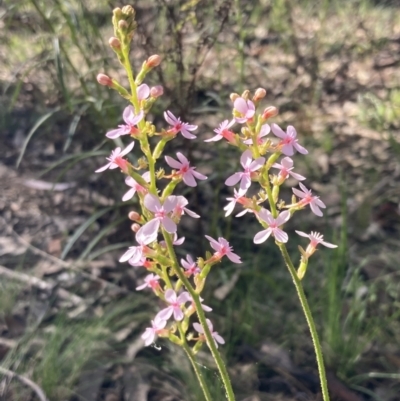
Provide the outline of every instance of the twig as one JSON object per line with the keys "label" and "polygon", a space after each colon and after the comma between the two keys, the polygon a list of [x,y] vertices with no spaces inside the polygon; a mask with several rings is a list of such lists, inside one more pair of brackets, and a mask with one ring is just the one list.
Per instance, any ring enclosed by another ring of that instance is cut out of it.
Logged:
{"label": "twig", "polygon": [[31,380],[14,372],[9,370],[2,367],[0,367],[0,373],[6,376],[11,379],[15,378],[24,384],[32,389],[41,401],[49,401],[44,392],[38,385]]}
{"label": "twig", "polygon": [[[36,277],[25,274],[26,273],[16,272],[5,267],[0,264],[0,275],[6,276],[8,278],[16,280],[33,286],[42,290],[50,290],[50,291],[54,289],[54,285],[46,282]],[[71,301],[75,305],[79,305],[85,303],[84,299],[62,288],[57,288],[57,294],[60,298],[65,299]]]}

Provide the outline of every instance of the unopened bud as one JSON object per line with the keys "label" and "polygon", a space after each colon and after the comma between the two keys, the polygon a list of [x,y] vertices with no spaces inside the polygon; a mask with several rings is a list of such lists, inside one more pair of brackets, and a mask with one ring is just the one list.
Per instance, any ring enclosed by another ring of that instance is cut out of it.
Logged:
{"label": "unopened bud", "polygon": [[158,55],[151,55],[146,61],[146,67],[149,68],[153,68],[157,66],[161,63],[161,57]]}
{"label": "unopened bud", "polygon": [[119,39],[115,37],[111,37],[108,42],[110,46],[111,47],[117,49],[119,49],[121,46],[120,40]]}
{"label": "unopened bud", "polygon": [[152,87],[150,90],[150,96],[154,98],[157,98],[163,95],[164,91],[162,86],[160,85],[159,85]]}
{"label": "unopened bud", "polygon": [[134,222],[131,226],[131,230],[136,233],[138,232],[141,227],[139,224],[135,223]]}
{"label": "unopened bud", "polygon": [[249,90],[245,90],[242,94],[241,97],[246,100],[250,99],[249,98],[250,92]]}
{"label": "unopened bud", "polygon": [[258,101],[262,99],[266,96],[266,90],[263,88],[258,88],[255,92],[253,99],[254,102]]}
{"label": "unopened bud", "polygon": [[129,211],[128,217],[130,220],[135,221],[139,221],[141,217],[140,214],[135,211],[131,211],[130,213]]}
{"label": "unopened bud", "polygon": [[123,14],[127,16],[133,16],[135,15],[135,11],[131,5],[126,5],[128,6],[124,6],[121,11],[122,11]]}
{"label": "unopened bud", "polygon": [[264,120],[268,120],[266,119],[276,116],[278,114],[278,110],[277,108],[273,106],[268,106],[264,111],[262,115],[262,119]]}
{"label": "unopened bud", "polygon": [[126,31],[128,28],[128,23],[126,21],[122,20],[121,19],[118,23],[118,28],[123,31]]}
{"label": "unopened bud", "polygon": [[239,99],[240,95],[236,93],[231,93],[230,95],[230,99],[233,103],[238,97]]}
{"label": "unopened bud", "polygon": [[122,10],[118,7],[113,10],[113,15],[118,19],[120,19],[122,14]]}
{"label": "unopened bud", "polygon": [[108,76],[104,74],[101,73],[97,75],[97,79],[98,83],[104,86],[112,87],[113,85],[112,79]]}

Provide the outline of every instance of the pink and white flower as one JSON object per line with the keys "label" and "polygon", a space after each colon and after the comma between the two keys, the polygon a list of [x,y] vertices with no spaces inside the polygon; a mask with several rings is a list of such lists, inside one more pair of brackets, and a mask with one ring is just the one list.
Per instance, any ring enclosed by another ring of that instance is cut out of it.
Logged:
{"label": "pink and white flower", "polygon": [[295,195],[302,199],[298,202],[298,206],[303,206],[310,205],[312,212],[316,215],[320,217],[323,216],[323,212],[319,209],[322,208],[326,208],[326,205],[322,202],[318,196],[314,196],[312,195],[312,191],[308,189],[301,183],[299,183],[299,185],[302,191],[298,189],[294,188],[292,189]]}
{"label": "pink and white flower", "polygon": [[204,180],[208,178],[199,172],[195,171],[196,167],[190,167],[190,163],[186,157],[181,153],[177,152],[178,161],[169,156],[165,156],[165,159],[169,166],[177,170],[177,175],[181,176],[185,184],[191,187],[197,186],[196,178],[199,180]]}
{"label": "pink and white flower", "polygon": [[205,142],[219,141],[223,138],[225,138],[228,142],[233,143],[235,143],[235,134],[231,131],[228,129],[235,123],[235,119],[234,119],[230,121],[228,120],[224,120],[214,131],[217,135],[209,139],[205,140]]}
{"label": "pink and white flower", "polygon": [[192,300],[190,295],[187,291],[181,293],[178,297],[175,291],[171,289],[167,289],[164,294],[166,302],[169,303],[169,306],[158,313],[156,317],[163,320],[168,320],[173,314],[176,321],[180,321],[184,318],[184,314],[182,310],[186,303]]}
{"label": "pink and white flower", "polygon": [[287,179],[289,175],[299,181],[305,180],[306,178],[299,174],[293,172],[293,161],[290,157],[286,157],[282,159],[280,164],[278,163],[274,163],[271,168],[276,168],[280,170],[278,177],[279,181],[282,182]]}
{"label": "pink and white flower", "polygon": [[[225,343],[224,339],[220,336],[218,332],[214,331],[213,332],[213,327],[212,322],[208,319],[206,319],[207,325],[215,342],[216,347],[218,348],[218,344],[225,344]],[[200,323],[193,323],[193,326],[198,333],[202,335],[202,339],[205,340],[204,331],[204,330]]]}
{"label": "pink and white flower", "polygon": [[[240,203],[244,206],[251,206],[251,199],[247,198],[243,195],[247,192],[241,189],[240,188],[238,192],[235,188],[234,190],[234,197],[228,197],[227,200],[230,201],[223,209],[226,210],[225,217],[228,217],[233,211],[236,204],[236,203]],[[236,215],[235,217],[240,217],[250,211],[250,209],[246,208],[245,209]]]}
{"label": "pink and white flower", "polygon": [[136,116],[133,106],[127,106],[124,110],[123,115],[123,119],[126,125],[119,125],[117,129],[112,130],[106,133],[106,137],[111,139],[115,139],[121,136],[126,135],[134,135],[140,132],[136,125],[144,118],[144,113],[142,109]]}
{"label": "pink and white flower", "polygon": [[176,196],[168,196],[162,205],[158,197],[149,193],[144,196],[144,206],[149,210],[154,213],[154,218],[141,227],[137,233],[137,236],[141,237],[144,242],[151,243],[150,239],[155,240],[160,226],[161,224],[168,233],[174,233],[178,230],[175,222],[167,215],[173,211],[177,204]]}
{"label": "pink and white flower", "polygon": [[222,259],[223,256],[227,256],[233,263],[237,263],[238,264],[242,263],[239,256],[233,252],[232,253],[233,248],[232,248],[227,240],[222,237],[219,237],[217,241],[211,237],[206,235],[205,237],[210,241],[210,244],[212,248],[216,251],[213,256],[212,259],[217,261],[221,259]]}
{"label": "pink and white flower", "polygon": [[238,97],[234,102],[234,107],[235,111],[239,113],[240,117],[235,117],[235,121],[239,123],[244,123],[248,121],[252,120],[253,117],[255,113],[255,106],[253,102],[249,100],[246,100],[241,97]]}
{"label": "pink and white flower", "polygon": [[246,150],[242,155],[240,161],[243,167],[244,171],[242,172],[237,172],[232,175],[225,180],[225,185],[230,186],[236,185],[240,180],[240,189],[246,192],[251,185],[251,181],[252,175],[264,165],[265,161],[265,157],[259,157],[253,161],[252,154],[250,150]]}
{"label": "pink and white flower", "polygon": [[284,132],[277,124],[273,123],[271,126],[272,131],[276,137],[282,138],[277,147],[281,147],[281,151],[284,155],[288,156],[292,156],[296,150],[302,154],[308,154],[308,151],[298,143],[298,139],[296,139],[297,133],[294,127],[290,125],[287,128],[287,132]]}
{"label": "pink and white flower", "polygon": [[167,112],[164,112],[164,117],[167,122],[172,126],[168,131],[168,133],[176,134],[180,132],[181,132],[182,136],[183,136],[188,139],[193,139],[197,137],[189,132],[189,131],[193,131],[197,129],[197,125],[191,125],[187,123],[182,122],[180,118],[175,117],[173,113],[169,111],[165,111]]}
{"label": "pink and white flower", "polygon": [[200,215],[197,214],[184,206],[188,205],[188,200],[183,196],[176,196],[177,202],[174,208],[172,216],[178,218],[185,214],[185,213],[193,218],[200,218]]}
{"label": "pink and white flower", "polygon": [[[264,124],[261,128],[259,133],[257,136],[257,145],[262,145],[266,140],[267,139],[263,138],[269,134],[271,129],[269,125],[268,124]],[[253,143],[252,139],[249,139],[244,141],[242,142],[248,145],[252,145]]]}
{"label": "pink and white flower", "polygon": [[160,278],[160,276],[152,274],[148,274],[144,279],[144,283],[136,288],[137,292],[146,288],[150,288],[154,290],[158,289],[160,286],[159,282]]}
{"label": "pink and white flower", "polygon": [[201,271],[197,264],[196,263],[190,255],[187,255],[186,257],[186,261],[185,259],[181,259],[181,264],[185,270],[185,275],[189,277],[192,275],[195,275],[200,273]]}
{"label": "pink and white flower", "polygon": [[320,244],[326,246],[324,247],[333,248],[337,248],[337,245],[332,244],[327,242],[323,240],[323,235],[317,232],[312,232],[309,234],[299,231],[295,231],[297,234],[303,237],[309,238],[310,242],[311,243],[307,246],[306,251],[307,256],[311,256],[316,250],[317,245]]}
{"label": "pink and white flower", "polygon": [[290,212],[286,210],[280,213],[275,220],[269,210],[263,208],[258,214],[261,220],[265,221],[269,226],[266,230],[263,230],[257,233],[254,238],[254,243],[259,244],[264,242],[268,239],[270,235],[273,235],[277,241],[284,243],[288,242],[288,236],[286,232],[279,228],[279,227],[290,219]]}
{"label": "pink and white flower", "polygon": [[124,262],[129,261],[129,263],[136,263],[140,261],[144,258],[145,258],[145,253],[148,248],[143,244],[138,245],[140,246],[135,246],[129,247],[127,251],[120,257],[119,262]]}
{"label": "pink and white flower", "polygon": [[[139,184],[134,178],[130,177],[126,177],[125,182],[127,185],[131,187],[131,189],[126,192],[122,199],[122,201],[127,201],[131,199],[135,194],[136,192],[144,194],[148,192],[146,188]],[[150,174],[149,172],[145,172],[142,176],[142,177],[146,182],[150,182]]]}
{"label": "pink and white flower", "polygon": [[167,321],[161,319],[156,316],[154,320],[151,321],[152,327],[148,328],[147,327],[144,333],[143,333],[141,337],[145,342],[145,346],[148,346],[154,343],[156,336],[162,332],[166,325]]}
{"label": "pink and white flower", "polygon": [[121,168],[121,170],[125,170],[128,162],[124,159],[123,160],[123,156],[127,155],[133,148],[134,146],[134,142],[130,144],[123,150],[119,147],[112,151],[110,155],[107,159],[109,163],[95,171],[97,173],[102,172],[108,169],[112,169]]}

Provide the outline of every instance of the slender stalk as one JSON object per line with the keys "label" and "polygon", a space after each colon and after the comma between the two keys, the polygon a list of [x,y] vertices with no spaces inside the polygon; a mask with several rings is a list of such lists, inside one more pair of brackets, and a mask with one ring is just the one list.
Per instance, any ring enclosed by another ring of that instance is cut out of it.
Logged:
{"label": "slender stalk", "polygon": [[219,353],[214,340],[207,324],[204,312],[201,305],[200,297],[192,286],[187,278],[182,271],[178,263],[170,235],[163,229],[163,234],[170,257],[173,263],[173,268],[178,277],[183,283],[190,294],[196,307],[196,313],[203,328],[207,343],[211,353],[215,361],[225,388],[228,401],[235,401],[235,397],[233,391],[229,376],[224,363]]}
{"label": "slender stalk", "polygon": [[191,363],[194,370],[199,383],[205,397],[206,401],[212,401],[212,399],[209,390],[205,381],[198,367],[195,356],[192,350],[187,343],[185,336],[181,328],[179,326],[179,330],[181,335],[182,342],[182,346],[186,353]]}
{"label": "slender stalk", "polygon": [[305,295],[301,281],[298,277],[294,266],[287,251],[286,246],[282,243],[277,242],[278,247],[279,247],[285,262],[286,266],[287,266],[293,281],[304,313],[309,327],[316,356],[320,380],[323,399],[325,401],[329,401],[329,395],[326,376],[321,345],[320,344],[314,320]]}

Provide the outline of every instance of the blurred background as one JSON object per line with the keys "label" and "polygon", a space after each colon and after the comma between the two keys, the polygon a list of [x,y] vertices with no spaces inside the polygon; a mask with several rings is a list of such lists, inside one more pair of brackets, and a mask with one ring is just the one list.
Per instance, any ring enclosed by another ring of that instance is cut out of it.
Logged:
{"label": "blurred background", "polygon": [[[170,156],[180,149],[208,179],[192,191],[180,187],[193,209],[204,217],[200,221],[182,220],[180,235],[187,237],[179,255],[201,256],[209,249],[203,234],[227,237],[244,262],[239,267],[226,261],[212,271],[204,297],[213,310],[209,316],[227,344],[221,348],[230,370],[238,400],[319,400],[319,384],[311,339],[291,279],[272,240],[256,247],[251,240],[260,228],[251,216],[224,218],[222,209],[231,193],[223,181],[238,168],[239,153],[221,141],[212,145],[203,142],[223,120],[231,117],[230,93],[262,87],[268,91],[263,104],[278,106],[281,112],[273,121],[284,127],[293,124],[310,155],[294,157],[297,171],[307,177],[306,185],[312,188],[328,206],[322,219],[305,210],[288,222],[291,255],[298,262],[297,244],[307,245],[293,230],[323,232],[327,241],[340,245],[337,250],[322,249],[312,257],[304,283],[323,346],[332,400],[352,400],[400,401],[400,185],[400,3],[396,0],[258,0],[139,0],[134,3],[138,25],[131,54],[136,69],[150,54],[160,54],[164,61],[145,80],[150,85],[162,84],[165,92],[150,114],[157,127],[164,127],[162,113],[167,109],[198,126],[198,140],[188,141],[180,136],[166,147]],[[134,240],[127,214],[138,207],[134,202],[121,202],[126,189],[122,175],[115,172],[93,174],[116,144],[104,137],[106,131],[119,125],[126,101],[96,82],[96,73],[103,72],[126,84],[124,73],[107,42],[112,33],[111,10],[125,3],[102,0],[3,0],[0,4],[0,136],[0,400],[42,400],[30,381],[37,384],[51,401],[194,401],[203,400],[189,363],[179,348],[162,340],[154,347],[144,348],[140,336],[159,307],[153,294],[134,291],[146,272],[117,261]],[[205,348],[198,356],[216,401],[224,399],[223,389]],[[293,182],[289,181],[281,196],[289,201]]]}

